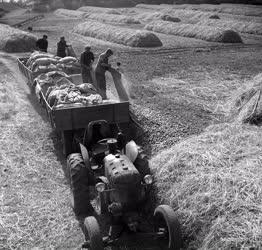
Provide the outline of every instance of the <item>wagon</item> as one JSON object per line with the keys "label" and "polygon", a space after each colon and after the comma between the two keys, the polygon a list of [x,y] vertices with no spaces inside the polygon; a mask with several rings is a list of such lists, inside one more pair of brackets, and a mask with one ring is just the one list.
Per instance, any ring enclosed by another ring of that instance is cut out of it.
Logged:
{"label": "wagon", "polygon": [[[26,62],[28,61],[29,57],[22,57],[17,59],[19,69],[21,72],[28,80],[29,85],[32,86],[36,77],[43,73],[44,72],[34,72],[31,70],[26,66]],[[69,75],[78,74],[80,74],[81,70],[80,66],[79,68],[76,72],[75,69],[73,73],[69,71],[65,72],[66,73]]]}

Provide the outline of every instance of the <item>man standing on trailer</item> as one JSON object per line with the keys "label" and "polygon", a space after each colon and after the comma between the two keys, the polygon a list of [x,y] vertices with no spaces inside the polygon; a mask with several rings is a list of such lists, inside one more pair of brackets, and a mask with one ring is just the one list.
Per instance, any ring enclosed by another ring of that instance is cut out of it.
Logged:
{"label": "man standing on trailer", "polygon": [[86,45],[85,50],[81,55],[80,58],[81,70],[83,83],[94,83],[94,81],[92,77],[92,65],[94,61],[94,55],[91,51],[91,47]]}
{"label": "man standing on trailer", "polygon": [[96,79],[97,87],[103,99],[106,99],[106,79],[105,75],[106,71],[110,69],[111,67],[111,66],[108,62],[109,57],[113,55],[113,51],[110,49],[108,49],[108,50],[100,55],[95,69],[95,75]]}
{"label": "man standing on trailer", "polygon": [[36,48],[41,51],[43,52],[47,52],[48,44],[47,35],[43,35],[43,38],[37,40],[36,43]]}
{"label": "man standing on trailer", "polygon": [[62,58],[66,57],[66,49],[68,46],[65,40],[65,37],[61,37],[59,42],[57,44],[57,56]]}

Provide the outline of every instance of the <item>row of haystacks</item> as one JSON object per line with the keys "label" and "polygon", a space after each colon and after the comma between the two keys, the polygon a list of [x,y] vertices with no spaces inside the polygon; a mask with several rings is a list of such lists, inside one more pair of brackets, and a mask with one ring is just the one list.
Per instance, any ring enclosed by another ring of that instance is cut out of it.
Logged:
{"label": "row of haystacks", "polygon": [[[206,4],[193,5],[195,4],[185,4],[181,5],[170,5],[170,7],[175,8],[180,8],[205,11],[210,11],[219,13],[223,13],[237,15],[251,16],[255,16],[262,17],[262,8],[259,6],[252,7],[252,5],[238,5],[222,4],[218,5]],[[165,5],[160,5],[163,6],[167,6]]]}
{"label": "row of haystacks", "polygon": [[93,21],[87,21],[78,25],[74,28],[74,32],[75,32],[81,35],[88,36],[98,39],[128,46],[133,47],[157,47],[162,46],[161,40],[154,34],[152,32],[136,30],[127,28],[113,26],[113,25],[104,24],[99,22]]}
{"label": "row of haystacks", "polygon": [[261,95],[262,85],[262,75],[260,75],[244,90],[238,91],[233,97],[233,108],[238,110],[234,117],[234,121],[210,126],[201,134],[189,138],[160,153],[151,159],[151,166],[154,172],[158,192],[159,202],[169,204],[177,211],[186,243],[187,249],[262,249],[262,243],[262,168],[262,133],[261,128],[244,123],[248,122],[254,124],[251,120],[242,119],[242,110],[251,117],[259,115],[261,124],[262,110],[262,99]]}
{"label": "row of haystacks", "polygon": [[140,24],[140,21],[134,17],[124,15],[108,14],[103,14],[99,15],[97,14],[93,14],[85,13],[84,17],[88,19],[104,22],[116,23],[123,24]]}
{"label": "row of haystacks", "polygon": [[57,9],[54,13],[55,15],[60,16],[72,18],[77,18],[81,19],[84,18],[84,17],[86,13],[81,11],[74,10],[64,9]]}
{"label": "row of haystacks", "polygon": [[[82,19],[86,18],[87,19],[95,20],[103,22],[115,23],[124,24],[140,24],[140,21],[134,17],[118,14],[109,14],[102,12],[101,12],[99,16],[98,13],[86,12],[78,10],[59,9],[55,11],[55,15],[60,16],[74,18]],[[98,8],[101,9],[103,8]]]}
{"label": "row of haystacks", "polygon": [[106,14],[113,14],[117,15],[118,13],[120,16],[121,12],[115,9],[110,8],[106,8],[90,6],[83,6],[78,9],[78,11],[84,11],[82,12],[92,13],[90,14],[94,13],[103,14],[101,13]]}
{"label": "row of haystacks", "polygon": [[198,22],[199,26],[200,25],[215,27],[218,27],[223,28],[230,29],[234,30],[238,32],[245,33],[260,35],[262,35],[262,23],[258,23],[242,21],[224,20],[204,19]]}
{"label": "row of haystacks", "polygon": [[27,32],[22,31],[18,29],[13,28],[8,25],[2,24],[0,24],[0,34],[1,32],[0,41],[0,50],[3,50],[7,52],[26,52],[31,51],[35,49],[36,43],[37,38],[33,35]]}
{"label": "row of haystacks", "polygon": [[182,20],[178,18],[167,14],[164,14],[160,12],[152,12],[154,13],[147,12],[143,12],[145,13],[141,13],[137,15],[136,14],[137,19],[142,20],[140,21],[147,23],[145,22],[150,22],[154,20],[160,20],[172,22],[179,22]]}
{"label": "row of haystacks", "polygon": [[222,28],[206,26],[202,25],[198,25],[179,23],[160,21],[153,21],[145,26],[145,29],[148,30],[160,33],[164,33],[164,34],[180,36],[199,39],[211,42],[230,43],[242,43],[242,39],[238,33],[232,30],[222,29]]}

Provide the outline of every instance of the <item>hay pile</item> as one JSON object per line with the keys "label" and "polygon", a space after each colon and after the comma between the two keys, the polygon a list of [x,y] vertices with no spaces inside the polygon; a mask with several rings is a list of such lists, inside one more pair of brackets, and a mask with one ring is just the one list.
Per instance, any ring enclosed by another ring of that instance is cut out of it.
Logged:
{"label": "hay pile", "polygon": [[105,8],[101,7],[87,6],[83,6],[78,9],[78,11],[81,11],[89,13],[98,13],[103,14],[101,13],[106,14],[113,14],[118,15],[116,14],[121,14],[121,11],[115,10],[117,9]]}
{"label": "hay pile", "polygon": [[262,121],[262,96],[261,98],[262,90],[262,74],[259,74],[251,81],[243,85],[236,91],[232,95],[228,103],[229,108],[229,116],[233,118],[236,122],[245,123],[255,124],[260,125]]}
{"label": "hay pile", "polygon": [[140,24],[140,21],[137,19],[133,17],[127,16],[126,15],[104,14],[100,15],[94,14],[85,13],[84,17],[88,19],[90,19],[105,22],[117,23],[124,24]]}
{"label": "hay pile", "polygon": [[243,33],[247,33],[252,34],[262,35],[262,25],[261,23],[247,22],[243,21],[227,20],[216,20],[206,19],[198,22],[199,25],[203,25],[208,26],[217,27],[235,30],[235,31]]}
{"label": "hay pile", "polygon": [[78,25],[74,28],[74,32],[86,36],[88,36],[103,40],[108,41],[133,47],[157,47],[162,46],[161,40],[154,34],[150,32],[141,31],[137,30],[113,26],[93,21],[88,21]]}
{"label": "hay pile", "polygon": [[245,5],[235,5],[237,4],[232,5],[228,4],[229,5],[223,4],[219,5],[205,4],[183,4],[181,5],[173,5],[174,8],[185,9],[197,10],[213,12],[223,13],[235,15],[252,16],[262,17],[262,10],[259,6]]}
{"label": "hay pile", "polygon": [[22,31],[18,29],[13,28],[7,25],[1,24],[0,25],[0,34],[1,32],[0,41],[0,50],[3,50],[7,52],[25,52],[32,51],[35,47],[36,42],[37,38],[33,35],[27,32]]}
{"label": "hay pile", "polygon": [[63,9],[57,9],[54,13],[56,14],[54,15],[60,16],[74,18],[83,18],[85,14],[85,12],[75,10]]}
{"label": "hay pile", "polygon": [[208,26],[203,26],[188,24],[173,23],[169,22],[161,21],[155,21],[150,23],[145,26],[145,29],[150,30],[156,32],[167,34],[180,36],[194,38],[212,42],[231,43],[242,43],[242,40],[238,33],[235,32],[231,30],[228,30],[220,28],[216,28]]}
{"label": "hay pile", "polygon": [[187,249],[252,249],[260,249],[262,245],[262,206],[262,192],[261,188],[262,182],[262,129],[248,125],[220,124],[208,127],[201,135],[192,137],[175,145],[169,149],[162,152],[151,160],[151,165],[155,174],[157,187],[159,191],[159,198],[162,203],[166,203],[177,209],[185,237],[189,241]]}
{"label": "hay pile", "polygon": [[143,22],[150,22],[154,20],[160,20],[174,22],[179,22],[182,21],[178,18],[173,16],[167,15],[169,14],[164,14],[160,12],[156,12],[152,13],[148,12],[144,12],[137,15],[136,16],[137,18]]}

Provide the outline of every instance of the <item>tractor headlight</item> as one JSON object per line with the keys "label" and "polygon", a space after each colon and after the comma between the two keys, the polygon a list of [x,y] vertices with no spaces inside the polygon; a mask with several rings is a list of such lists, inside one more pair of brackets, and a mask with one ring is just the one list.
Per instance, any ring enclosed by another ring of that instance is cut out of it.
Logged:
{"label": "tractor headlight", "polygon": [[144,179],[145,184],[149,185],[153,183],[153,179],[152,175],[146,175],[145,174]]}
{"label": "tractor headlight", "polygon": [[97,192],[103,192],[104,191],[106,187],[105,183],[101,182],[97,183],[95,187],[96,187]]}

